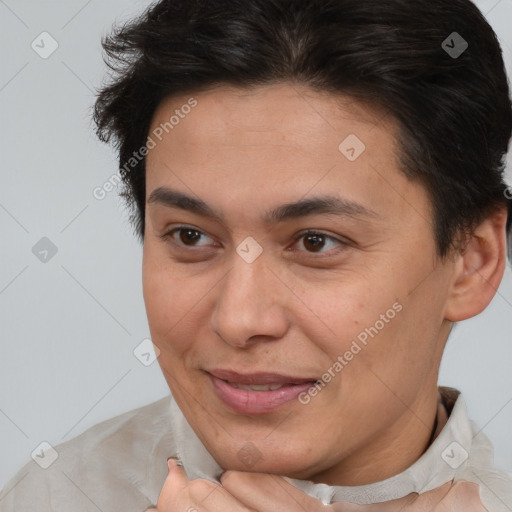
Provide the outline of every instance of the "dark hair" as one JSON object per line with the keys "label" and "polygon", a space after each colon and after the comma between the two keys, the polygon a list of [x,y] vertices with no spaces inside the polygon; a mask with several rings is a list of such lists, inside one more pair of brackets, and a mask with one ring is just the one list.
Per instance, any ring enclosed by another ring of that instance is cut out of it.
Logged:
{"label": "dark hair", "polygon": [[102,41],[106,63],[114,73],[100,91],[93,111],[99,138],[104,141],[112,140],[119,151],[119,167],[124,186],[121,194],[135,213],[130,217],[142,242],[144,237],[145,193],[145,158],[140,158],[129,169],[125,163],[145,145],[154,112],[163,99],[171,95],[189,94],[224,84],[247,87],[283,82],[304,84],[315,90],[345,95],[388,109],[400,126],[399,148],[402,171],[411,179],[420,180],[432,200],[434,232],[439,255],[444,257],[460,236],[468,233],[492,211],[503,205],[508,205],[507,229],[510,237],[512,205],[504,178],[504,160],[512,130],[512,111],[508,84],[500,47],[496,35],[476,6],[469,0],[162,0],[147,9],[139,18],[115,29]]}

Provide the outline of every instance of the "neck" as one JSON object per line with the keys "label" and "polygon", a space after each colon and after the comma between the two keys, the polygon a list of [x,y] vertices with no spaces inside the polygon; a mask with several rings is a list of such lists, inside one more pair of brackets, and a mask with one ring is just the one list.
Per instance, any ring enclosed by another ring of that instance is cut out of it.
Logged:
{"label": "neck", "polygon": [[436,425],[436,420],[438,409],[438,393],[437,386],[432,386],[413,404],[409,407],[404,409],[403,413],[389,428],[382,432],[372,441],[343,459],[339,464],[317,474],[310,478],[313,482],[334,485],[356,486],[368,484],[387,479],[404,471],[420,458],[432,442],[442,425]]}

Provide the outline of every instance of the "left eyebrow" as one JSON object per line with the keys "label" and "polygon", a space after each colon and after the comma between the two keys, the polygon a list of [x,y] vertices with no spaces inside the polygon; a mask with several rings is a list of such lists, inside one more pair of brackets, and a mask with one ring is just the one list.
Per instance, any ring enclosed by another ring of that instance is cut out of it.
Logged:
{"label": "left eyebrow", "polygon": [[[376,212],[358,203],[335,196],[327,196],[314,197],[284,204],[265,212],[262,220],[267,224],[272,224],[319,214],[327,214],[345,217],[358,217],[381,218]],[[148,198],[147,202],[177,208],[203,216],[211,218],[221,223],[225,223],[223,215],[202,200],[166,187],[159,187],[152,191]]]}
{"label": "left eyebrow", "polygon": [[287,203],[267,212],[264,218],[266,223],[273,224],[292,219],[304,217],[317,214],[327,214],[345,217],[370,217],[379,218],[380,216],[375,212],[358,203],[334,196],[319,196],[297,201],[298,202]]}

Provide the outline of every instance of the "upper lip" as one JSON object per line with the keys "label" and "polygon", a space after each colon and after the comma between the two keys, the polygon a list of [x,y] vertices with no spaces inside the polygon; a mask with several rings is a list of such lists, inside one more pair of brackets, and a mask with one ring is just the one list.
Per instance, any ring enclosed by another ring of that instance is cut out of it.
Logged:
{"label": "upper lip", "polygon": [[207,371],[213,376],[231,383],[246,385],[284,384],[302,384],[316,381],[316,378],[302,378],[274,373],[263,372],[259,373],[243,374],[228,370],[218,369]]}

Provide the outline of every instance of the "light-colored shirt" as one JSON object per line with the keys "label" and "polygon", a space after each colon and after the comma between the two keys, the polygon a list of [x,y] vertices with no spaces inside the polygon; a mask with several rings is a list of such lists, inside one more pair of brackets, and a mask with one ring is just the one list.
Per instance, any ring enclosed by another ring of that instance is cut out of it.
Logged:
{"label": "light-colored shirt", "polygon": [[[189,479],[204,478],[217,482],[222,470],[197,437],[181,412],[171,395],[156,402],[128,412],[98,424],[75,438],[35,455],[35,459],[24,466],[0,492],[0,512],[118,512],[142,512],[157,501],[167,475],[167,458],[171,456],[180,458]],[[348,502],[364,505],[394,500],[414,492],[422,493],[452,481],[465,480],[479,484],[481,501],[489,512],[512,512],[512,474],[493,468],[493,449],[487,437],[468,419],[465,404],[459,392],[450,388],[439,388],[447,419],[430,446],[418,460],[403,472],[380,482],[357,486],[333,486],[286,478],[291,484],[325,503]]]}

